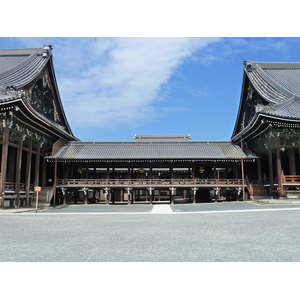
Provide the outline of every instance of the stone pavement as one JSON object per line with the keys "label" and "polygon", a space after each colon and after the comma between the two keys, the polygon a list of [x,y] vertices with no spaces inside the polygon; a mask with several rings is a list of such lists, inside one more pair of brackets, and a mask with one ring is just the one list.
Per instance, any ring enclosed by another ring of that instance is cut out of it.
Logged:
{"label": "stone pavement", "polygon": [[[235,209],[231,206],[242,204],[251,205],[300,205],[300,199],[267,199],[263,199],[247,201],[242,201],[224,202],[226,201],[211,203],[183,204],[177,204],[173,205],[165,204],[157,204],[153,205],[147,204],[119,205],[104,205],[100,204],[92,205],[94,204],[83,205],[85,204],[77,205],[60,205],[55,208],[51,207],[46,207],[38,208],[38,212],[56,212],[65,211],[66,208],[70,212],[78,213],[83,210],[86,213],[92,212],[96,210],[104,213],[108,212],[129,213],[141,213],[164,214],[171,214],[174,212],[183,212],[182,209],[177,210],[177,208],[187,208],[183,210],[192,211],[198,211],[207,210],[207,206],[214,207],[220,205],[224,206],[228,205],[228,209]],[[6,214],[15,213],[33,213],[36,211],[35,207],[22,207],[20,208],[8,208],[0,209],[0,216],[2,212]]]}
{"label": "stone pavement", "polygon": [[280,199],[274,199],[270,198],[268,199],[264,199],[254,200],[253,202],[257,203],[258,204],[300,204],[300,199],[284,199],[286,198]]}

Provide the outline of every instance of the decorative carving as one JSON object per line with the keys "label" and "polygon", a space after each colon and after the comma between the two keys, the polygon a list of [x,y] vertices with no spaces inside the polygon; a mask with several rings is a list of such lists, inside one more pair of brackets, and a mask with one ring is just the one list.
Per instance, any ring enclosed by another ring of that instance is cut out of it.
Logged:
{"label": "decorative carving", "polygon": [[280,127],[270,126],[268,130],[253,140],[249,142],[256,153],[264,152],[269,149],[273,149],[278,146],[282,147],[287,146],[298,146],[300,145],[299,141],[300,137],[300,128],[290,128],[288,127],[284,128]]}
{"label": "decorative carving", "polygon": [[54,104],[54,100],[48,79],[48,75],[46,73],[45,76],[39,79],[35,84],[30,93],[31,97],[29,103],[36,111],[44,116],[50,120],[57,122],[59,122],[59,119],[57,115],[57,110]]}
{"label": "decorative carving", "polygon": [[247,98],[247,100],[252,100],[253,90],[252,86],[250,83],[247,90],[248,91]]}

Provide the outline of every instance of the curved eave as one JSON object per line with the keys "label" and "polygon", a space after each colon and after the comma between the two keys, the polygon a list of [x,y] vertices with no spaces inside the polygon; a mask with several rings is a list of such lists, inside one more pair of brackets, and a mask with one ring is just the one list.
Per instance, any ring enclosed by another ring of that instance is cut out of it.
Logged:
{"label": "curved eave", "polygon": [[8,110],[6,109],[8,106],[9,110],[14,109],[15,113],[15,114],[19,114],[21,117],[25,118],[27,123],[32,123],[34,124],[40,129],[46,130],[46,132],[54,133],[55,134],[59,137],[68,141],[78,141],[78,139],[71,134],[55,125],[54,123],[48,121],[48,119],[43,116],[39,114],[32,108],[27,104],[25,103],[23,99],[19,98],[4,103],[0,103],[0,111],[3,110]]}
{"label": "curved eave", "polygon": [[[245,93],[245,88],[247,80],[249,81],[256,92],[268,103],[277,105],[283,103],[287,101],[291,101],[295,96],[288,90],[283,87],[278,83],[272,79],[257,65],[256,66],[255,70],[247,69],[247,67],[244,68],[242,89],[239,107],[238,113],[235,125],[231,139],[233,141],[240,140],[238,136],[245,136],[249,130],[253,129],[254,124],[256,119],[260,116],[264,116],[272,118],[282,118],[274,113],[274,115],[267,113],[265,115],[261,113],[255,115],[252,120],[242,131],[238,130],[239,121],[241,116],[243,101]],[[260,80],[254,80],[254,77],[250,74],[256,71],[261,78]],[[262,79],[269,87],[263,86],[263,83],[259,83]],[[264,92],[263,93],[264,89],[273,89],[271,90]],[[268,92],[271,95],[273,96],[268,96]],[[277,97],[277,101],[273,100]]]}
{"label": "curved eave", "polygon": [[190,163],[199,162],[240,162],[241,160],[252,161],[257,157],[255,156],[250,156],[252,157],[230,158],[174,158],[123,158],[115,159],[107,158],[109,159],[101,158],[93,158],[95,159],[87,158],[83,158],[79,159],[73,158],[65,158],[49,157],[45,157],[49,162],[53,162],[57,161],[58,162],[81,163],[111,163],[115,162],[120,163],[144,163],[167,162],[171,163],[178,162],[192,162]]}
{"label": "curved eave", "polygon": [[232,137],[231,141],[235,143],[237,143],[241,141],[241,139],[250,139],[259,134],[269,127],[270,124],[275,123],[279,126],[283,126],[287,124],[288,123],[297,123],[300,127],[300,119],[296,119],[267,114],[259,112],[255,114],[255,115],[249,124],[240,132],[233,137]]}
{"label": "curved eave", "polygon": [[72,135],[73,135],[71,128],[67,120],[67,118],[65,114],[60,96],[60,94],[58,88],[57,82],[54,70],[54,66],[52,56],[51,54],[50,64],[51,72],[52,73],[54,82],[55,90],[57,96],[57,100],[61,109],[61,113],[63,117],[65,125],[67,128],[68,132]]}
{"label": "curved eave", "polygon": [[238,130],[237,129],[237,125],[238,127],[241,112],[243,100],[244,91],[246,79],[245,69],[243,73],[242,89],[240,99],[239,107],[236,121],[233,132],[231,139],[233,139],[234,135]]}

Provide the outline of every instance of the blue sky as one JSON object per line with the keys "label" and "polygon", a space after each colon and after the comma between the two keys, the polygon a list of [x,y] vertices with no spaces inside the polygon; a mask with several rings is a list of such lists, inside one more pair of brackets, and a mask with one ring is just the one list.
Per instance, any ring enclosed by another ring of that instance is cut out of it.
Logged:
{"label": "blue sky", "polygon": [[39,47],[49,44],[53,45],[54,66],[63,106],[74,135],[84,141],[132,141],[134,134],[191,134],[193,140],[229,140],[234,127],[241,94],[244,60],[261,61],[299,61],[300,38],[260,37],[219,37],[172,38],[106,37],[89,38],[39,37],[19,38],[1,37],[0,48],[16,48]]}

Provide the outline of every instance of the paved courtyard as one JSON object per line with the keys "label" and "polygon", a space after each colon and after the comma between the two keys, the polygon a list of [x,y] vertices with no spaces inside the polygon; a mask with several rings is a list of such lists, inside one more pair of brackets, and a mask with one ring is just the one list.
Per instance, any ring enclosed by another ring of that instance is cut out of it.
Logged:
{"label": "paved courtyard", "polygon": [[300,262],[300,205],[264,205],[260,206],[249,203],[212,203],[210,204],[167,206],[168,210],[164,211],[159,209],[155,212],[150,205],[115,206],[95,205],[85,205],[71,206],[24,213],[0,213],[0,225],[2,229],[0,233],[0,262],[7,262],[169,262]]}

